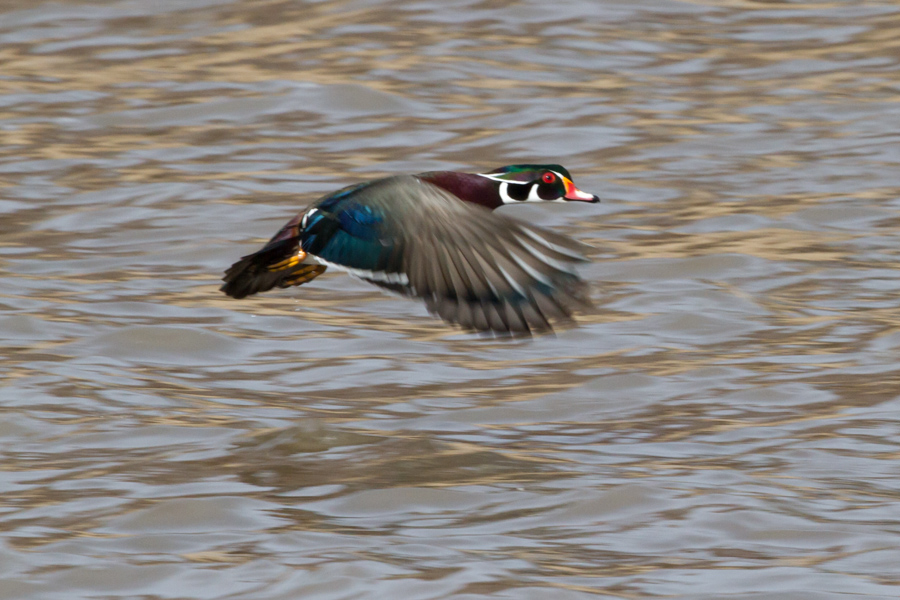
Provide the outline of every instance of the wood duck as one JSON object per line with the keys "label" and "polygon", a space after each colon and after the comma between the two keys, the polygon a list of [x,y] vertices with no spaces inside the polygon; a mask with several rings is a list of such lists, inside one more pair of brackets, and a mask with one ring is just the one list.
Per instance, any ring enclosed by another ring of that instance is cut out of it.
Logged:
{"label": "wood duck", "polygon": [[261,250],[240,259],[225,272],[223,293],[239,299],[277,287],[282,288],[308,283],[331,266],[392,292],[423,299],[428,309],[450,323],[483,332],[520,335],[552,330],[551,321],[570,321],[573,310],[590,308],[588,288],[572,267],[587,260],[583,254],[586,245],[547,229],[492,212],[501,205],[525,202],[599,202],[599,197],[577,190],[568,171],[560,165],[510,165],[480,175],[445,171],[387,177],[351,186],[325,196],[287,223]]}

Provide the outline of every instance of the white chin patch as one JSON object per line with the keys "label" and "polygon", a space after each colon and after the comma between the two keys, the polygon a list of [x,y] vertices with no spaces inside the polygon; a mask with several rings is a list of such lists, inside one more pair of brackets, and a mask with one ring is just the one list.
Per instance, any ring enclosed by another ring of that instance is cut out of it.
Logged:
{"label": "white chin patch", "polygon": [[534,184],[531,188],[529,195],[526,201],[545,201],[539,197],[538,192],[538,184]]}
{"label": "white chin patch", "polygon": [[526,199],[520,200],[510,197],[509,192],[510,185],[512,185],[520,187],[530,185],[528,184],[519,184],[507,182],[502,182],[499,188],[499,194],[504,204],[514,204],[524,202],[546,202],[547,200],[542,199],[538,194],[538,184],[532,184]]}

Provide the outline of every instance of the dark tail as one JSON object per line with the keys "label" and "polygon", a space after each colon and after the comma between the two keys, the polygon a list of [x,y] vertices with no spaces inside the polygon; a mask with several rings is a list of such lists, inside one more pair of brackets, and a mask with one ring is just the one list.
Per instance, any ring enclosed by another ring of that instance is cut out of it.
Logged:
{"label": "dark tail", "polygon": [[258,252],[243,257],[226,271],[223,279],[225,283],[220,289],[227,295],[238,299],[277,287],[284,288],[305,283],[313,279],[326,270],[326,266],[301,263],[305,256],[299,245],[299,238],[291,237],[271,242]]}

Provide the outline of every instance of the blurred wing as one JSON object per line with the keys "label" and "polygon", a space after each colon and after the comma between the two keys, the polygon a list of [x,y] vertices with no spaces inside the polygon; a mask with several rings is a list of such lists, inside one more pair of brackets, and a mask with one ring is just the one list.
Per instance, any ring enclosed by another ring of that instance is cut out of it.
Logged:
{"label": "blurred wing", "polygon": [[303,249],[327,265],[338,267],[386,289],[423,299],[429,309],[451,323],[482,331],[521,333],[550,330],[550,320],[568,320],[574,310],[590,307],[587,286],[574,271],[574,264],[586,261],[582,252],[588,247],[563,235],[491,212],[477,205],[466,203],[440,188],[408,175],[379,180],[365,187],[365,203],[351,193],[330,204],[320,203],[301,236]]}

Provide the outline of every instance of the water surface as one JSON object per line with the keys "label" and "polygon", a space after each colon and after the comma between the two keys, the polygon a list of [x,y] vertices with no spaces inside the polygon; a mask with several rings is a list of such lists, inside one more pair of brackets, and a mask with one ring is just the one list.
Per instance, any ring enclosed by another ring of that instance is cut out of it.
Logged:
{"label": "water surface", "polygon": [[[12,2],[0,8],[0,378],[0,598],[307,599],[769,598],[778,599],[896,598],[899,592],[900,321],[898,317],[900,10],[894,3],[694,2],[282,1]],[[320,194],[370,177],[434,169],[483,170],[505,164],[539,161],[564,163],[582,188],[604,197],[602,205],[509,207],[504,210],[577,237],[596,248],[583,275],[593,283],[597,313],[580,317],[578,327],[532,341],[486,339],[449,329],[417,305],[331,272],[307,286],[234,302],[217,291],[220,273]]]}

